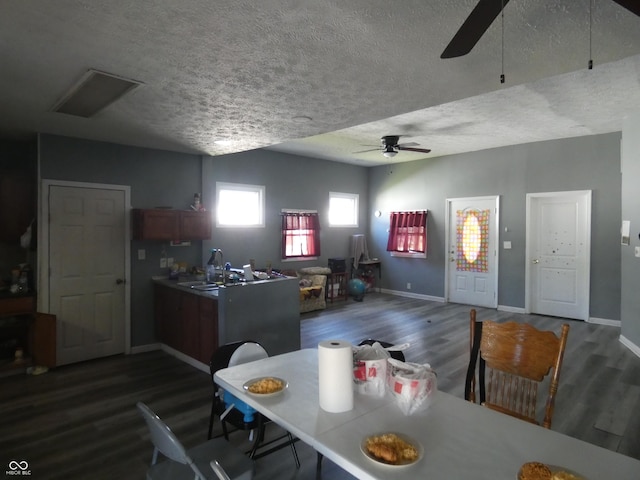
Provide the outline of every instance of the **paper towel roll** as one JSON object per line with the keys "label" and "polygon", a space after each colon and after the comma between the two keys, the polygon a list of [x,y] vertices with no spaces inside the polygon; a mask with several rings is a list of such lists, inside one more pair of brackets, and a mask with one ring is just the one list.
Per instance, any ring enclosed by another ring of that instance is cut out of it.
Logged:
{"label": "paper towel roll", "polygon": [[353,362],[352,345],[348,342],[340,340],[328,340],[320,342],[318,346],[319,384],[319,403],[321,408],[327,412],[336,413],[345,412],[353,409]]}

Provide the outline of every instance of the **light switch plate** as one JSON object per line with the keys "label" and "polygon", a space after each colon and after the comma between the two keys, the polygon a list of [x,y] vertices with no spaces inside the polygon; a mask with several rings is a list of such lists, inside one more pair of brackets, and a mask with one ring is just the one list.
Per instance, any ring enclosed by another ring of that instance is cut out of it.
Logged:
{"label": "light switch plate", "polygon": [[145,249],[138,249],[138,260],[145,260],[146,258],[146,253]]}
{"label": "light switch plate", "polygon": [[635,257],[639,257],[640,259],[640,247],[636,246],[635,249]]}

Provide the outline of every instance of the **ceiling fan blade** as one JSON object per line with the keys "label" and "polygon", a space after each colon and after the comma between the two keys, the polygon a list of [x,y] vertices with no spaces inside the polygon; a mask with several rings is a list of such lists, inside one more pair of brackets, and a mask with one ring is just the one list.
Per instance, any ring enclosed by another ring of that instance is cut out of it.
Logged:
{"label": "ceiling fan blade", "polygon": [[353,154],[364,153],[374,151],[380,151],[381,149],[380,147],[376,147],[376,148],[364,150],[360,151],[352,152]]}
{"label": "ceiling fan blade", "polygon": [[397,147],[407,147],[418,146],[419,144],[415,142],[410,142],[406,143],[402,143],[397,145]]}
{"label": "ceiling fan blade", "polygon": [[421,153],[430,153],[431,151],[430,149],[426,149],[409,147],[397,146],[398,149],[404,151],[409,151]]}
{"label": "ceiling fan blade", "polygon": [[614,2],[627,9],[633,13],[638,16],[640,16],[640,3],[636,0],[613,0]]}
{"label": "ceiling fan blade", "polygon": [[[470,52],[503,9],[507,4],[509,0],[480,0],[462,25],[441,55],[442,59],[452,58],[465,55]],[[624,3],[633,3],[633,0],[628,0]]]}

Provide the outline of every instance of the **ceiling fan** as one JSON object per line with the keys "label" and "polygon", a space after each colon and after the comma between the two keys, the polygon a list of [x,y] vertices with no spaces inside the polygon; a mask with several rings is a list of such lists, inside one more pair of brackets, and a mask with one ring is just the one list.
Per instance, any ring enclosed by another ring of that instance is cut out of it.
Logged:
{"label": "ceiling fan", "polygon": [[[508,4],[509,0],[479,0],[479,2],[467,18],[441,55],[442,59],[452,58],[465,55],[470,52],[503,9]],[[636,0],[611,0],[637,15],[640,16],[640,3]]]}
{"label": "ceiling fan", "polygon": [[415,146],[420,145],[414,142],[399,144],[400,135],[390,135],[381,137],[381,147],[357,152],[353,153],[361,153],[380,150],[384,156],[390,158],[395,156],[400,150],[424,153],[428,153],[432,151],[429,149],[415,148]]}

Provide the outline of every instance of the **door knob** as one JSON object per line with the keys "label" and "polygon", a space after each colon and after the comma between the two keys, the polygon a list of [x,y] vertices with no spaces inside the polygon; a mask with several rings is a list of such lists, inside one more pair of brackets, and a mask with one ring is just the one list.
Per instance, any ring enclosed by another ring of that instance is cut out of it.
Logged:
{"label": "door knob", "polygon": [[124,284],[125,282],[125,280],[119,278],[116,280],[116,284],[119,285]]}
{"label": "door knob", "polygon": [[538,264],[539,263],[539,259],[536,259],[532,260],[533,265],[534,264]]}

